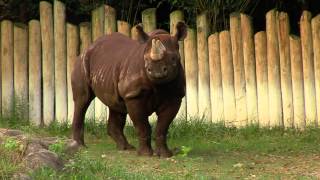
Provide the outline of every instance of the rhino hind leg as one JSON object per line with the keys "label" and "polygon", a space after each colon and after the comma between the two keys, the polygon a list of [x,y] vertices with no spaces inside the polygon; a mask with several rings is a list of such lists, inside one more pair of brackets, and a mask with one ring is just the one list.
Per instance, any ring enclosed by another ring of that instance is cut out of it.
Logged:
{"label": "rhino hind leg", "polygon": [[119,150],[131,150],[135,149],[135,147],[128,143],[128,142],[123,132],[125,126],[126,120],[126,114],[124,113],[120,113],[110,109],[109,114],[109,116],[107,128],[108,135],[115,141]]}
{"label": "rhino hind leg", "polygon": [[94,98],[95,96],[93,92],[87,82],[83,80],[83,78],[82,74],[75,74],[73,77],[72,82],[72,86],[74,105],[74,112],[72,125],[73,139],[74,140],[80,145],[85,146],[84,141],[84,123],[86,110],[87,110],[90,103]]}

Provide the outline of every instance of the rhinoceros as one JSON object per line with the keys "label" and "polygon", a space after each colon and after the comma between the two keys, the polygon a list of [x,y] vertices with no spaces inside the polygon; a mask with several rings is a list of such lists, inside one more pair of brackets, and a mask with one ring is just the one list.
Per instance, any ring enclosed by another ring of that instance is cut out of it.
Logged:
{"label": "rhinoceros", "polygon": [[180,61],[179,48],[178,41],[183,40],[187,34],[187,27],[182,21],[176,24],[176,31],[175,35],[171,35],[164,30],[158,29],[150,33],[145,33],[141,25],[137,25],[136,29],[138,36],[138,40],[133,40],[119,33],[114,33],[100,37],[84,52],[80,55],[75,63],[71,79],[74,104],[74,113],[72,125],[72,130],[74,142],[79,146],[84,146],[84,117],[87,109],[91,101],[96,97],[100,99],[109,109],[109,114],[107,128],[108,135],[115,141],[118,149],[123,150],[127,150],[136,149],[127,140],[123,132],[126,121],[126,116],[128,113],[138,134],[139,146],[137,150],[138,155],[144,155],[149,156],[153,155],[153,150],[151,146],[151,127],[149,123],[148,118],[154,111],[158,117],[155,132],[155,154],[162,157],[171,157],[173,152],[169,150],[167,144],[167,134],[169,126],[175,117],[180,107],[182,98],[185,96],[185,74]]}

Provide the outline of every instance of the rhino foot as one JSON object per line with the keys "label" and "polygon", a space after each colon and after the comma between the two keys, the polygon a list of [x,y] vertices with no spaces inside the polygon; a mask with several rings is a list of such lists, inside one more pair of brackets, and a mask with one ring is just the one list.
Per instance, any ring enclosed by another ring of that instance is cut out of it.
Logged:
{"label": "rhino foot", "polygon": [[80,149],[84,147],[87,148],[87,147],[84,143],[80,143],[74,140],[68,144],[67,145],[66,149],[66,153],[71,154],[73,154],[80,150]]}
{"label": "rhino foot", "polygon": [[137,151],[139,156],[152,156],[153,154],[153,150],[151,148],[143,147],[145,148],[141,148]]}
{"label": "rhino foot", "polygon": [[136,148],[132,145],[128,143],[129,144],[121,145],[117,145],[117,149],[120,150],[130,150],[128,151],[132,150],[135,150]]}
{"label": "rhino foot", "polygon": [[167,148],[158,148],[154,151],[156,151],[157,156],[164,158],[165,158],[173,156],[173,152]]}

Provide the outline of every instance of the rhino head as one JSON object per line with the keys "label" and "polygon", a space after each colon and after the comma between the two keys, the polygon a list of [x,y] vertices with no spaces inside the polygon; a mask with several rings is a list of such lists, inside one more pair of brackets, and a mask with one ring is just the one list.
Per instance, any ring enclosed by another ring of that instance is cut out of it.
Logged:
{"label": "rhino head", "polygon": [[166,83],[171,81],[176,78],[178,73],[181,68],[180,60],[179,47],[178,41],[182,40],[186,37],[187,33],[187,26],[182,22],[178,22],[176,26],[176,32],[173,36],[166,32],[162,30],[157,30],[148,34],[144,32],[141,25],[137,25],[138,39],[141,43],[146,43],[146,47],[144,53],[144,57],[143,55],[145,66],[145,71],[147,76],[150,81],[157,84]]}

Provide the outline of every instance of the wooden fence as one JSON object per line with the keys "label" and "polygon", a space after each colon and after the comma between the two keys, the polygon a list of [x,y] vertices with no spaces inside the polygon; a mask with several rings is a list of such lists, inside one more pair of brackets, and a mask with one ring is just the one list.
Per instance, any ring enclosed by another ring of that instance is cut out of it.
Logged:
{"label": "wooden fence", "polygon": [[[179,42],[180,46],[181,61],[185,69],[187,82],[186,95],[178,115],[187,118],[195,116],[202,117],[207,121],[222,122],[227,126],[235,126],[240,127],[252,124],[258,124],[263,127],[273,127],[277,126],[292,127],[302,129],[307,126],[316,126],[320,120],[320,15],[312,18],[310,12],[303,11],[300,21],[300,37],[290,34],[289,16],[285,13],[272,10],[266,14],[266,30],[254,34],[251,19],[248,15],[237,13],[230,14],[230,30],[209,34],[209,24],[206,13],[199,14],[197,18],[197,29],[188,28],[188,35],[184,41]],[[71,120],[73,112],[73,103],[70,82],[70,75],[72,71],[72,65],[78,55],[94,41],[101,36],[117,31],[136,40],[136,28],[124,21],[116,21],[116,12],[111,6],[103,5],[93,10],[91,22],[85,22],[75,25],[66,22],[66,11],[65,6],[62,2],[55,0],[51,3],[44,1],[40,1],[40,20],[31,20],[27,25],[15,23],[8,20],[1,21],[1,52],[0,56],[1,64],[1,86],[0,107],[2,116],[10,116],[18,110],[23,109],[21,115],[37,125],[42,124],[46,125],[56,120],[60,122]],[[91,104],[86,116],[92,119],[104,119],[108,113],[107,108],[96,98]],[[142,21],[145,31],[150,32],[156,28],[156,9],[152,8],[142,11]],[[175,11],[170,14],[170,34],[175,33],[175,23],[184,20],[183,13],[179,11]]]}

